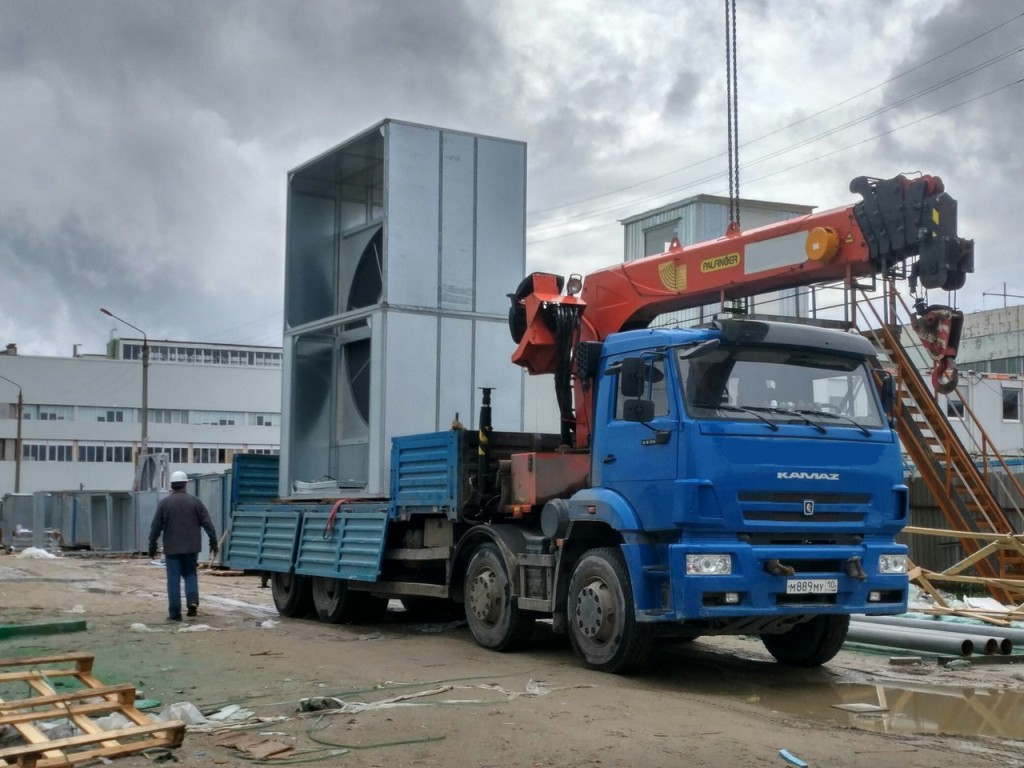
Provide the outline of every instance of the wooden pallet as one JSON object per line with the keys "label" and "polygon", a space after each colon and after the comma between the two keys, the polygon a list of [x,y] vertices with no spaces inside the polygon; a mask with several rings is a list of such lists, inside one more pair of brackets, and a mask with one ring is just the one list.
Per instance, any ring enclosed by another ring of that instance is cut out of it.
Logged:
{"label": "wooden pallet", "polygon": [[[0,725],[12,726],[26,743],[0,749],[0,767],[43,768],[70,766],[100,757],[113,758],[156,747],[178,747],[184,738],[185,724],[179,721],[154,722],[134,706],[136,691],[131,684],[105,685],[92,674],[94,656],[85,652],[52,656],[0,660],[0,685],[9,690],[12,684],[25,683],[31,695],[17,699],[0,699]],[[69,737],[50,739],[40,727],[42,721],[62,721],[72,723],[81,734]],[[92,718],[117,712],[135,724],[114,730],[103,730]],[[71,679],[80,687],[70,692],[58,693],[51,681],[58,678]]]}

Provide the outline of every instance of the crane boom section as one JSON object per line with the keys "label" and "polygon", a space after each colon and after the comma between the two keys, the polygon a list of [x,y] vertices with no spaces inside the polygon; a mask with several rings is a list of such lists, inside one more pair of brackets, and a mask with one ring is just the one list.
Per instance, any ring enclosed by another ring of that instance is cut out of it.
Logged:
{"label": "crane boom section", "polygon": [[734,232],[715,240],[684,247],[676,243],[665,253],[600,270],[587,277],[580,297],[586,306],[584,327],[590,330],[583,337],[597,341],[618,330],[645,327],[659,314],[715,302],[742,298],[769,291],[838,280],[850,275],[855,277],[876,272],[869,262],[867,245],[849,207],[798,218],[744,232]]}
{"label": "crane boom section", "polygon": [[[602,341],[614,332],[646,327],[657,315],[719,301],[724,302],[777,290],[889,273],[912,259],[907,272],[912,292],[918,286],[953,291],[962,287],[968,272],[973,272],[973,242],[957,236],[957,206],[939,178],[925,175],[914,179],[899,176],[886,180],[858,176],[849,187],[863,198],[860,203],[794,218],[744,232],[734,228],[718,239],[684,247],[675,241],[667,252],[599,270],[585,277],[581,288],[566,289],[563,278],[544,273],[529,275],[511,296],[510,329],[517,348],[511,360],[534,374],[555,373],[563,422],[572,421],[566,395],[576,343],[583,341]],[[576,404],[584,418],[587,397],[576,380]]]}
{"label": "crane boom section", "polygon": [[956,201],[945,192],[939,177],[925,176],[912,180],[899,176],[885,181],[859,176],[849,186],[865,198],[860,203],[787,220],[744,232],[733,231],[718,239],[683,247],[676,243],[665,253],[601,269],[585,277],[581,295],[562,295],[563,280],[541,273],[529,276],[513,296],[513,337],[519,346],[512,360],[535,373],[553,373],[557,355],[544,348],[555,341],[552,306],[572,307],[582,315],[581,340],[602,340],[615,331],[644,327],[659,314],[713,302],[736,299],[776,290],[886,273],[911,257],[919,257],[909,270],[912,290],[918,281],[926,288],[959,289],[973,268],[973,242],[957,236]]}

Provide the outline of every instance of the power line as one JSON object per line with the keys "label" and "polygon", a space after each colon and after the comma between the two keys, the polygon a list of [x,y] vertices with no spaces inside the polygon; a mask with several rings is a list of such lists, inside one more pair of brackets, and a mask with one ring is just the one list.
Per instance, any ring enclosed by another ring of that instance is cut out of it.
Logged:
{"label": "power line", "polygon": [[[833,128],[756,158],[746,163],[747,167],[753,166],[811,144],[909,103],[915,99],[928,94],[1024,51],[1024,45],[997,55],[979,64],[958,73],[887,105]],[[530,231],[559,228],[571,222],[589,219],[601,214],[621,209],[648,200],[655,199],[717,179],[722,175],[720,171],[686,183],[680,186],[656,192],[646,196],[610,206],[563,217],[530,227]]]}
{"label": "power line", "polygon": [[[1024,13],[1019,13],[941,53],[870,87],[818,111],[743,143],[742,147],[746,147],[783,132],[828,113],[898,80],[943,58],[1024,17]],[[656,181],[661,180],[727,155],[722,152],[675,169],[611,191],[553,206],[529,211],[528,215],[533,216],[585,203],[629,191]]]}
{"label": "power line", "polygon": [[[798,163],[766,173],[747,182],[754,183],[821,160],[892,134],[904,129],[954,110],[1022,83],[1024,77],[991,90],[885,131]],[[566,233],[528,240],[528,244],[532,244],[559,239],[608,226],[615,222],[610,222]],[[719,173],[671,190],[666,190],[651,197],[660,197],[701,184],[709,180],[718,178],[723,174]],[[609,210],[613,210],[635,204],[636,201],[630,201]]]}

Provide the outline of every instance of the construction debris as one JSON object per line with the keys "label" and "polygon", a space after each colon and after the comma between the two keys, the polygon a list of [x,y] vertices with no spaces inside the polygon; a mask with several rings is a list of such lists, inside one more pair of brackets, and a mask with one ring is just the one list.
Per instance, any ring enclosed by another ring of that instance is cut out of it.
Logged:
{"label": "construction debris", "polygon": [[[117,757],[155,748],[178,747],[184,738],[185,724],[177,719],[158,723],[135,707],[136,689],[130,684],[106,685],[92,674],[94,656],[87,653],[73,653],[53,656],[0,660],[0,684],[25,683],[31,695],[15,700],[0,699],[0,726],[9,726],[19,735],[20,743],[0,748],[0,767],[41,768],[77,765],[87,761]],[[56,678],[77,686],[77,690],[58,694],[53,682]],[[103,721],[119,724],[110,730],[103,727]]]}

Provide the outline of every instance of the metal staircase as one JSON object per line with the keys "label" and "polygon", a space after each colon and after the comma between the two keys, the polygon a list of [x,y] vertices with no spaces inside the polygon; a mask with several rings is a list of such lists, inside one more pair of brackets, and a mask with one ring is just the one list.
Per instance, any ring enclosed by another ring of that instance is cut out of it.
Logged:
{"label": "metal staircase", "polygon": [[[1023,498],[1024,492],[981,425],[976,423],[972,431],[982,436],[973,456],[962,443],[901,341],[900,332],[910,332],[910,323],[882,322],[870,301],[859,302],[860,307],[871,306],[879,323],[876,329],[864,332],[887,359],[896,382],[895,424],[902,443],[952,530],[968,533],[959,539],[968,557],[977,556],[972,565],[981,577],[1000,579],[1024,579],[1024,558],[1013,549],[1000,549],[995,553],[979,554],[986,542],[969,534],[1013,534],[1017,532],[991,490],[990,482],[996,479],[1013,485],[1008,497]],[[977,422],[974,412],[964,403],[964,419]],[[1000,468],[1006,474],[990,472],[990,468]],[[895,301],[890,303],[890,312],[894,314]],[[1018,508],[1014,519],[1023,519]],[[908,318],[911,311],[903,304]]]}

